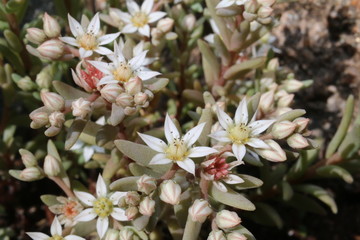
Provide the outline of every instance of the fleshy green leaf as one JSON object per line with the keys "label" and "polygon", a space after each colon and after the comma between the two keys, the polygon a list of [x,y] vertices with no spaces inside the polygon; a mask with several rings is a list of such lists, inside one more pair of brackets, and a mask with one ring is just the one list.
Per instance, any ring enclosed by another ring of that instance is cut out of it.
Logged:
{"label": "fleshy green leaf", "polygon": [[55,89],[59,94],[67,100],[71,100],[81,98],[87,98],[91,95],[87,93],[77,89],[65,83],[58,81],[54,81],[52,82]]}
{"label": "fleshy green leaf", "polygon": [[224,74],[224,78],[227,79],[232,79],[237,78],[243,74],[244,72],[258,68],[264,65],[266,61],[266,58],[264,57],[257,57],[234,65],[229,68]]}
{"label": "fleshy green leaf", "polygon": [[263,185],[263,181],[262,181],[259,179],[250,175],[240,174],[237,175],[242,178],[244,181],[244,183],[242,183],[234,185],[237,190],[241,190],[254,188],[261,187],[259,186]]}
{"label": "fleshy green leaf", "polygon": [[42,195],[40,198],[44,204],[48,205],[46,206],[51,206],[56,204],[60,204],[59,203],[56,198],[58,197],[55,195],[45,194],[47,195]]}
{"label": "fleshy green leaf", "polygon": [[200,136],[198,140],[199,143],[203,146],[207,146],[209,142],[209,138],[208,135],[210,134],[213,121],[212,116],[211,109],[203,109],[201,116],[199,120],[198,124],[204,123],[205,122],[206,123],[204,127],[203,131]]}
{"label": "fleshy green leaf", "polygon": [[245,214],[247,215],[247,216],[257,223],[269,226],[275,226],[280,229],[283,225],[283,222],[279,214],[274,208],[267,204],[263,203],[257,203],[255,204],[256,208],[255,212]]}
{"label": "fleshy green leaf", "polygon": [[348,183],[352,183],[354,179],[353,178],[351,174],[345,169],[339,166],[333,165],[327,165],[329,166],[324,166],[317,169],[316,172],[318,175],[323,177],[330,178],[340,178],[344,180],[344,181]]}
{"label": "fleshy green leaf", "polygon": [[69,150],[76,142],[80,136],[80,135],[84,129],[87,123],[87,120],[81,119],[75,119],[68,130],[65,143],[65,150]]}
{"label": "fleshy green leaf", "polygon": [[141,177],[132,176],[131,177],[127,177],[119,179],[111,183],[109,187],[112,191],[136,191],[138,190],[137,185],[137,180]]}

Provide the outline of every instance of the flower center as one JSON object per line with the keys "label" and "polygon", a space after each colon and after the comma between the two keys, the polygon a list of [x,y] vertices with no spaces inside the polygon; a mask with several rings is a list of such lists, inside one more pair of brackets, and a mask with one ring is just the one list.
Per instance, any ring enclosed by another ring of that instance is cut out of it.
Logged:
{"label": "flower center", "polygon": [[134,26],[138,28],[140,28],[146,25],[147,24],[149,19],[147,14],[143,12],[138,12],[136,13],[132,16],[131,21]]}
{"label": "flower center", "polygon": [[126,63],[120,63],[120,64],[112,73],[114,77],[115,80],[125,83],[126,82],[132,77],[133,73],[133,71],[130,65]]}
{"label": "flower center", "polygon": [[61,236],[59,235],[55,235],[47,239],[50,240],[63,240],[65,239]]}
{"label": "flower center", "polygon": [[85,34],[83,35],[78,37],[77,40],[78,44],[83,48],[86,50],[93,50],[98,46],[97,37],[91,34]]}
{"label": "flower center", "polygon": [[98,216],[103,218],[108,216],[112,213],[113,209],[113,203],[108,198],[104,197],[101,197],[96,200],[95,200],[93,204],[93,208],[95,212]]}
{"label": "flower center", "polygon": [[186,145],[184,144],[183,140],[177,139],[175,139],[172,143],[168,145],[168,147],[165,152],[166,153],[166,157],[174,161],[181,161],[185,160],[188,154],[188,149]]}
{"label": "flower center", "polygon": [[65,206],[64,204],[63,210],[63,214],[68,218],[72,218],[78,215],[79,213],[78,209],[79,207],[78,203],[74,201],[69,201]]}
{"label": "flower center", "polygon": [[228,131],[229,133],[229,137],[232,141],[233,142],[238,144],[242,144],[246,143],[249,140],[250,130],[245,124],[241,124],[233,127]]}

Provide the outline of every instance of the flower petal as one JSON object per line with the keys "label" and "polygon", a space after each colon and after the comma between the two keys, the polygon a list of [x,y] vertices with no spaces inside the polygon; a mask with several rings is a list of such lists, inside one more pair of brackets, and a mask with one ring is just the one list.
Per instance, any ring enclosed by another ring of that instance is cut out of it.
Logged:
{"label": "flower petal", "polygon": [[151,12],[154,2],[154,0],[146,0],[142,3],[141,7],[141,11],[148,14]]}
{"label": "flower petal", "polygon": [[217,107],[217,114],[218,120],[221,126],[226,130],[228,130],[228,128],[230,128],[233,124],[233,122],[229,115],[227,114],[221,109]]}
{"label": "flower petal", "polygon": [[187,156],[191,158],[194,157],[201,157],[205,156],[215,153],[219,152],[217,150],[209,147],[195,147],[190,149],[190,154]]}
{"label": "flower petal", "polygon": [[148,51],[147,50],[140,53],[140,54],[136,56],[129,60],[128,64],[132,67],[132,70],[136,70],[142,66],[145,59],[146,55]]}
{"label": "flower petal", "polygon": [[239,184],[244,182],[244,180],[240,177],[234,174],[228,174],[227,178],[224,178],[223,181],[228,184]]}
{"label": "flower petal", "polygon": [[74,193],[78,199],[86,205],[89,206],[93,206],[93,203],[96,199],[93,195],[86,192],[78,191],[74,191]]}
{"label": "flower petal", "polygon": [[259,120],[254,122],[253,122],[248,125],[248,126],[251,130],[251,136],[255,136],[261,133],[270,127],[275,121],[276,120]]}
{"label": "flower petal", "polygon": [[139,33],[147,37],[151,36],[150,35],[150,28],[148,24],[147,24],[142,27],[138,29]]}
{"label": "flower petal", "polygon": [[247,103],[246,98],[242,98],[244,99],[242,100],[237,108],[234,119],[236,125],[237,124],[245,124],[245,126],[248,122],[248,114]]}
{"label": "flower petal", "polygon": [[195,143],[197,141],[201,134],[203,130],[206,123],[201,123],[188,131],[182,138],[187,147],[189,147]]}
{"label": "flower petal", "polygon": [[131,24],[129,24],[125,25],[122,29],[122,33],[132,33],[136,32],[138,28],[137,28]]}
{"label": "flower petal", "polygon": [[220,142],[225,143],[231,142],[231,139],[227,136],[229,135],[228,132],[221,130],[223,131],[218,131],[211,134],[209,136],[214,139]]}
{"label": "flower petal", "polygon": [[83,222],[87,222],[92,220],[96,218],[97,216],[98,215],[94,212],[93,208],[89,208],[87,209],[86,209],[79,213],[74,219],[74,221]]}
{"label": "flower petal", "polygon": [[230,6],[234,4],[236,2],[232,0],[221,0],[216,7],[217,9],[220,8],[225,8]]}
{"label": "flower petal", "polygon": [[100,54],[101,55],[110,55],[114,53],[109,49],[105,47],[99,46],[98,45],[97,49],[93,50],[96,52]]}
{"label": "flower petal", "polygon": [[108,217],[104,217],[104,218],[99,217],[97,220],[96,226],[98,234],[100,238],[100,239],[104,236],[108,229],[109,225],[109,221]]}
{"label": "flower petal", "polygon": [[100,27],[100,22],[99,13],[96,13],[94,17],[91,20],[87,28],[87,33],[94,34],[92,35],[97,35],[99,33]]}
{"label": "flower petal", "polygon": [[117,205],[121,198],[125,196],[126,196],[127,192],[123,192],[117,191],[113,193],[109,198],[113,203],[115,205]]}
{"label": "flower petal", "polygon": [[164,152],[164,151],[167,146],[167,144],[165,144],[165,142],[158,138],[145,134],[138,133],[138,134],[145,143],[152,149],[158,152]]}
{"label": "flower petal", "polygon": [[153,23],[164,17],[167,14],[164,12],[156,11],[158,12],[153,12],[149,14],[149,23]]}
{"label": "flower petal", "polygon": [[180,136],[179,132],[177,128],[168,114],[166,114],[166,116],[164,126],[164,130],[166,138],[168,142],[168,143],[173,142],[174,139],[176,139],[180,138]]}
{"label": "flower petal", "polygon": [[242,161],[243,158],[246,153],[246,147],[242,144],[233,144],[232,147],[233,152],[238,161]]}
{"label": "flower petal", "polygon": [[84,48],[80,48],[79,50],[80,58],[83,59],[89,57],[93,54],[93,51],[91,50],[85,50]]}
{"label": "flower petal", "polygon": [[115,219],[119,221],[129,221],[129,220],[125,214],[125,211],[123,209],[119,208],[114,208],[112,214],[111,212],[111,216]]}
{"label": "flower petal", "polygon": [[69,14],[68,13],[68,17],[69,25],[70,29],[73,35],[73,36],[78,37],[79,35],[83,35],[84,34],[84,30],[83,28],[78,21],[77,21]]}
{"label": "flower petal", "polygon": [[49,236],[43,233],[39,232],[26,232],[27,235],[34,240],[46,240],[50,238]]}
{"label": "flower petal", "polygon": [[66,240],[86,240],[84,238],[74,235],[69,235],[63,238]]}
{"label": "flower petal", "polygon": [[100,174],[99,174],[96,185],[96,192],[98,197],[106,197],[107,193],[107,187],[105,182]]}
{"label": "flower petal", "polygon": [[115,13],[120,19],[126,23],[130,23],[131,21],[131,15],[128,13],[122,11],[116,8],[110,8],[109,12],[111,13],[109,14]]}
{"label": "flower petal", "polygon": [[149,165],[159,165],[168,164],[172,162],[170,159],[166,158],[166,155],[164,153],[161,153],[157,154],[153,157],[149,163]]}
{"label": "flower petal", "polygon": [[100,86],[106,84],[116,84],[120,82],[116,80],[115,80],[111,74],[110,76],[106,76],[101,79],[97,84],[97,86]]}
{"label": "flower petal", "polygon": [[111,73],[109,64],[104,62],[98,61],[88,61],[88,62],[100,71],[106,74],[110,75]]}
{"label": "flower petal", "polygon": [[60,223],[57,217],[55,216],[51,225],[50,231],[52,236],[57,235],[62,236],[62,228]]}
{"label": "flower petal", "polygon": [[127,0],[126,2],[127,8],[131,15],[135,15],[133,14],[140,11],[140,9],[138,5],[135,1],[131,0]]}
{"label": "flower petal", "polygon": [[107,34],[102,36],[98,38],[99,45],[103,45],[113,42],[120,34],[120,32],[116,32],[118,33]]}
{"label": "flower petal", "polygon": [[182,161],[176,161],[176,163],[179,167],[192,174],[195,175],[195,163],[190,159],[188,158]]}
{"label": "flower petal", "polygon": [[59,37],[60,40],[64,42],[73,46],[77,46],[78,47],[79,45],[75,38],[71,37]]}
{"label": "flower petal", "polygon": [[262,140],[257,138],[250,138],[248,142],[246,144],[254,148],[263,148],[268,149],[271,147]]}
{"label": "flower petal", "polygon": [[144,80],[142,81],[148,80],[152,78],[161,74],[161,73],[154,71],[140,70],[142,71],[137,72],[137,76],[142,80]]}

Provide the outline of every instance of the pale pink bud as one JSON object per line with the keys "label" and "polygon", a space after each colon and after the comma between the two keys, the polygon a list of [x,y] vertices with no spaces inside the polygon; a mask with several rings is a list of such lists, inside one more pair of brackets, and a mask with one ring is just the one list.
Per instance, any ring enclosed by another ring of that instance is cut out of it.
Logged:
{"label": "pale pink bud", "polygon": [[53,126],[49,127],[44,133],[47,137],[52,137],[57,135],[61,130],[61,128]]}
{"label": "pale pink bud", "polygon": [[154,95],[153,92],[147,89],[144,91],[148,96],[149,100],[153,99]]}
{"label": "pale pink bud", "polygon": [[135,104],[141,105],[145,104],[148,99],[148,95],[142,92],[137,93],[134,97],[134,100]]}
{"label": "pale pink bud", "polygon": [[291,80],[286,80],[284,84],[285,90],[290,93],[299,91],[303,86],[303,83],[300,81],[293,79]]}
{"label": "pale pink bud", "polygon": [[260,5],[256,2],[258,1],[252,0],[251,0],[245,3],[245,11],[251,13],[255,13],[259,6]]}
{"label": "pale pink bud", "polygon": [[56,60],[62,57],[64,53],[64,45],[61,41],[54,39],[50,40],[48,40],[42,43],[37,49],[40,54],[44,57],[50,58],[52,60]]}
{"label": "pale pink bud", "polygon": [[127,228],[122,228],[119,234],[119,239],[122,240],[133,240],[133,238],[134,232]]}
{"label": "pale pink bud", "polygon": [[108,229],[105,236],[104,240],[118,240],[119,238],[119,231],[118,231],[114,229]]}
{"label": "pale pink bud", "polygon": [[251,13],[244,11],[243,14],[244,19],[250,22],[254,20],[256,20],[257,16],[255,13]]}
{"label": "pale pink bud", "polygon": [[247,239],[243,234],[236,232],[232,232],[228,234],[226,239],[229,240],[247,240]]}
{"label": "pale pink bud", "polygon": [[307,118],[302,117],[298,118],[293,121],[297,126],[296,132],[303,132],[307,127],[310,121],[310,119],[308,118]]}
{"label": "pale pink bud", "polygon": [[146,175],[142,175],[137,181],[137,183],[138,191],[143,192],[148,195],[149,194],[154,190],[157,188],[156,179],[152,177]]}
{"label": "pale pink bud", "polygon": [[139,208],[139,212],[143,215],[147,216],[151,216],[154,213],[155,209],[155,201],[153,200],[149,197],[145,197],[140,203]]}
{"label": "pale pink bud", "polygon": [[267,66],[267,69],[272,71],[276,71],[279,67],[279,60],[276,58],[274,58],[270,60]]}
{"label": "pale pink bud", "polygon": [[106,84],[100,91],[102,97],[108,101],[109,102],[113,103],[117,100],[116,99],[123,90],[118,84]]}
{"label": "pale pink bud", "polygon": [[294,94],[287,94],[279,98],[278,103],[277,102],[278,107],[287,107],[292,103],[294,96]]}
{"label": "pale pink bud", "polygon": [[276,0],[257,0],[257,2],[263,6],[269,7],[273,5],[274,4]]}
{"label": "pale pink bud", "polygon": [[282,139],[287,137],[293,133],[296,127],[296,124],[286,120],[287,121],[284,121],[277,123],[274,124],[271,132],[275,139]]}
{"label": "pale pink bud", "polygon": [[131,79],[123,85],[127,93],[131,95],[134,95],[140,92],[143,86],[142,84],[142,80],[140,78],[136,77]]}
{"label": "pale pink bud", "polygon": [[132,105],[133,103],[133,97],[127,93],[121,93],[116,99],[116,104],[124,108]]}
{"label": "pale pink bud", "polygon": [[140,200],[140,195],[135,191],[130,191],[126,194],[125,198],[125,202],[129,205],[137,206],[139,204]]}
{"label": "pale pink bud", "polygon": [[285,151],[281,148],[279,144],[273,140],[269,139],[264,141],[266,142],[265,143],[269,145],[271,147],[268,149],[256,149],[256,151],[259,155],[268,160],[274,162],[281,162],[286,160],[287,159],[286,156]]}
{"label": "pale pink bud", "polygon": [[40,179],[43,175],[41,171],[38,167],[28,167],[21,171],[20,176],[19,174],[20,179],[24,180],[25,181],[32,181]]}
{"label": "pale pink bud", "polygon": [[46,36],[43,30],[42,30],[38,28],[30,28],[26,29],[27,32],[26,37],[29,41],[36,44],[40,44],[46,40]]}
{"label": "pale pink bud", "polygon": [[260,108],[262,112],[268,112],[272,109],[274,102],[274,91],[269,91],[261,95],[261,98],[259,104],[259,108]]}
{"label": "pale pink bud", "polygon": [[19,152],[20,153],[23,164],[27,167],[33,167],[37,166],[37,161],[34,155],[29,151],[25,149],[20,149]]}
{"label": "pale pink bud", "polygon": [[192,31],[195,25],[196,21],[196,17],[192,14],[190,14],[186,15],[183,19],[183,24],[186,28],[188,31]]}
{"label": "pale pink bud", "polygon": [[213,230],[215,231],[211,231],[207,239],[208,240],[226,240],[226,238],[222,231],[220,230]]}
{"label": "pale pink bud", "polygon": [[250,30],[251,32],[255,32],[257,30],[261,27],[261,24],[259,22],[254,20],[255,21],[250,22]]}
{"label": "pale pink bud", "polygon": [[307,139],[300,134],[298,133],[294,133],[296,134],[291,135],[287,140],[288,145],[293,148],[296,149],[300,149],[305,148],[309,146]]}
{"label": "pale pink bud", "polygon": [[65,104],[65,101],[63,97],[58,94],[52,92],[48,92],[42,91],[40,95],[42,101],[47,108],[52,111],[60,111],[64,108]]}
{"label": "pale pink bud", "polygon": [[82,118],[86,118],[86,117],[91,111],[91,102],[84,99],[84,98],[80,98],[72,102],[72,112],[73,116]]}
{"label": "pale pink bud", "polygon": [[268,18],[258,18],[257,21],[262,24],[265,25],[270,24],[272,22],[272,18],[270,17],[266,17]]}
{"label": "pale pink bud", "polygon": [[47,37],[51,38],[55,38],[59,36],[61,31],[61,28],[57,20],[52,17],[46,13],[45,13],[43,17],[43,25],[44,33],[45,33]]}
{"label": "pale pink bud", "polygon": [[51,126],[52,126],[56,127],[61,128],[62,126],[65,121],[65,117],[63,113],[61,112],[55,111],[57,112],[54,112],[49,115],[49,119]]}
{"label": "pale pink bud", "polygon": [[270,16],[272,14],[273,10],[271,7],[262,6],[262,8],[261,6],[257,13],[260,18],[266,18]]}
{"label": "pale pink bud", "polygon": [[51,155],[47,155],[45,158],[44,162],[44,166],[43,166],[45,174],[52,177],[59,176],[57,175],[61,172],[61,168],[60,164],[62,164],[56,159],[52,156]]}
{"label": "pale pink bud", "polygon": [[137,111],[137,109],[133,107],[126,107],[124,110],[125,115],[132,115],[136,113]]}
{"label": "pale pink bud", "polygon": [[193,204],[189,209],[189,214],[191,217],[192,221],[196,221],[202,223],[205,221],[208,216],[212,213],[212,209],[210,208],[209,204],[206,200],[202,199],[196,199]]}
{"label": "pale pink bud", "polygon": [[35,128],[39,128],[44,126],[48,124],[49,122],[49,118],[47,113],[45,112],[35,112],[29,115],[31,119],[37,127]]}
{"label": "pale pink bud", "polygon": [[160,198],[163,201],[172,205],[175,205],[179,203],[180,199],[181,192],[181,188],[179,184],[176,183],[172,180],[167,180],[163,182],[162,182],[160,186],[161,191]]}
{"label": "pale pink bud", "polygon": [[128,220],[132,220],[136,217],[139,212],[137,207],[133,206],[129,207],[128,207],[125,212],[125,214],[128,219]]}
{"label": "pale pink bud", "polygon": [[159,20],[156,27],[158,29],[164,33],[170,32],[173,27],[174,23],[174,20],[170,18],[166,18]]}
{"label": "pale pink bud", "polygon": [[225,210],[221,210],[223,211],[218,212],[216,216],[215,221],[218,227],[222,229],[232,228],[236,226],[241,223],[241,219],[239,217],[236,212]]}

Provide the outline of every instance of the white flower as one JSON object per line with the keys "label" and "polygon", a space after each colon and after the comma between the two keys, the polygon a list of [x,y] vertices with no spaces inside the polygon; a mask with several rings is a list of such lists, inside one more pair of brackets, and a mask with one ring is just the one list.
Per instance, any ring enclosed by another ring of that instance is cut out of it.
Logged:
{"label": "white flower", "polygon": [[90,194],[86,192],[75,191],[74,192],[78,199],[86,205],[91,207],[84,210],[77,216],[75,217],[74,221],[85,222],[90,221],[98,217],[96,226],[98,234],[101,238],[104,236],[109,226],[109,216],[119,221],[128,221],[128,220],[123,209],[116,207],[120,199],[126,195],[126,192],[114,192],[109,194],[105,183],[101,175],[99,175],[96,186],[96,192],[97,198]]}
{"label": "white flower", "polygon": [[68,15],[70,29],[72,33],[75,38],[71,37],[60,37],[59,39],[66,43],[74,46],[79,47],[80,58],[85,58],[91,56],[94,51],[102,55],[107,55],[112,53],[112,51],[105,47],[100,46],[113,42],[120,34],[120,32],[116,33],[108,34],[101,36],[100,33],[100,24],[99,13],[96,13],[94,17],[91,20],[89,24],[86,24],[86,21],[82,21],[83,23],[82,25],[72,17]]}
{"label": "white flower", "polygon": [[[144,48],[145,43],[144,41],[140,41],[137,45],[133,47],[133,52],[132,50],[133,56],[136,56],[140,54],[145,50]],[[145,58],[143,65],[148,65],[152,63],[157,59],[155,58]],[[120,38],[119,41],[119,48],[122,52],[124,50],[125,44],[122,38]]]}
{"label": "white flower", "polygon": [[218,119],[220,124],[224,130],[217,131],[209,136],[223,143],[232,143],[232,151],[235,156],[237,160],[241,162],[247,150],[245,146],[246,145],[256,149],[259,148],[269,148],[269,146],[262,140],[258,138],[258,135],[263,132],[275,122],[274,120],[261,120],[255,121],[256,112],[253,118],[249,123],[248,120],[248,112],[246,99],[244,98],[240,103],[235,113],[234,121],[223,111],[218,107],[217,112]]}
{"label": "white flower", "polygon": [[123,12],[117,9],[112,9],[119,17],[123,21],[126,23],[126,24],[122,30],[123,33],[133,33],[138,32],[142,35],[149,37],[150,35],[150,28],[149,24],[157,21],[166,15],[166,13],[158,11],[154,12],[151,12],[154,4],[154,0],[145,0],[141,6],[141,9],[135,1],[131,0],[126,1],[129,13]]}
{"label": "white flower", "polygon": [[73,198],[68,198],[61,196],[60,196],[55,199],[60,203],[50,206],[49,209],[50,211],[58,215],[58,219],[62,225],[63,223],[65,227],[71,227],[75,225],[76,223],[74,219],[83,209],[83,207],[77,199]]}
{"label": "white flower", "polygon": [[237,6],[243,5],[251,0],[221,0],[216,7],[217,8],[224,8],[229,7],[233,5],[239,5]]}
{"label": "white flower", "polygon": [[138,77],[144,81],[152,78],[160,74],[159,72],[152,71],[144,67],[147,51],[143,51],[128,61],[124,57],[118,45],[114,42],[114,55],[107,56],[113,62],[107,63],[99,61],[88,61],[96,68],[104,73],[104,77],[98,82],[98,85],[108,84],[115,83],[124,83],[128,82],[132,78]]}
{"label": "white flower", "polygon": [[37,232],[27,232],[27,235],[33,239],[34,240],[85,240],[84,238],[74,235],[70,235],[63,237],[62,234],[62,228],[59,221],[56,215],[52,223],[50,231],[51,233],[51,237],[43,233]]}
{"label": "white flower", "polygon": [[202,157],[216,152],[218,151],[214,149],[209,147],[194,147],[193,145],[197,140],[200,136],[206,123],[203,123],[195,127],[190,130],[181,138],[180,135],[175,125],[168,115],[166,117],[164,127],[165,135],[168,143],[167,144],[160,139],[144,134],[138,133],[144,142],[151,148],[159,153],[155,155],[152,159],[149,164],[167,164],[173,162],[186,171],[195,174],[195,164],[191,158]]}
{"label": "white flower", "polygon": [[105,152],[104,148],[95,145],[87,146],[89,145],[85,145],[85,143],[80,140],[78,140],[71,148],[70,150],[82,152],[84,159],[85,162],[88,162],[92,157],[95,153],[105,153]]}

